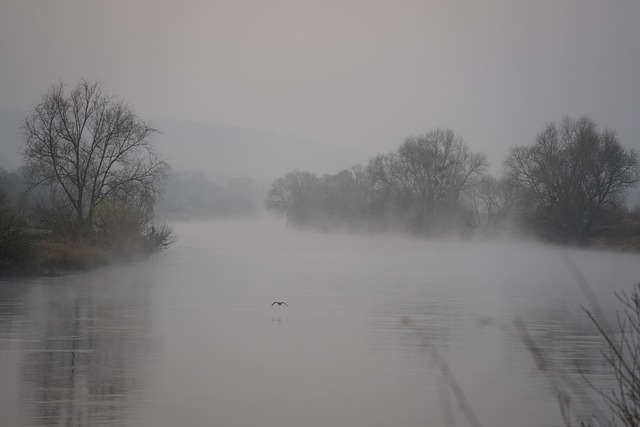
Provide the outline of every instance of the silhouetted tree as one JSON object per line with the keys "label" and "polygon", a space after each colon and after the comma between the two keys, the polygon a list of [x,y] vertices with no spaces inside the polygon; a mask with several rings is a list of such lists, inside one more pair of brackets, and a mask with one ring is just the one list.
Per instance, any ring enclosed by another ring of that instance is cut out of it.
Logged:
{"label": "silhouetted tree", "polygon": [[325,230],[338,227],[358,227],[370,218],[370,204],[372,199],[373,191],[370,179],[366,169],[359,164],[351,168],[343,170],[334,175],[325,175],[319,178],[310,172],[294,171],[276,180],[271,184],[265,204],[267,210],[275,213],[279,216],[285,216],[290,223],[297,225],[302,225]]}
{"label": "silhouetted tree", "polygon": [[265,204],[266,209],[275,213],[280,216],[285,215],[289,221],[297,225],[302,225],[312,217],[315,212],[319,212],[320,199],[319,188],[319,180],[315,175],[309,172],[296,170],[289,173],[283,177],[275,180],[270,187]]}
{"label": "silhouetted tree", "polygon": [[122,101],[103,92],[98,84],[83,80],[67,94],[62,83],[53,85],[32,110],[24,122],[22,128],[26,143],[24,153],[31,186],[47,185],[51,192],[55,208],[72,215],[74,233],[81,237],[90,236],[93,230],[95,213],[98,206],[109,199],[112,203],[120,201],[153,203],[161,183],[166,177],[168,165],[150,144],[151,137],[156,131],[136,115],[131,108]]}
{"label": "silhouetted tree", "polygon": [[407,137],[397,150],[385,155],[378,155],[369,162],[368,171],[374,184],[374,188],[379,196],[385,200],[384,206],[393,203],[399,212],[410,212],[410,220],[415,227],[428,231],[433,229],[439,220],[441,225],[448,226],[453,218],[463,211],[462,200],[463,193],[476,183],[483,174],[487,165],[484,155],[470,152],[465,142],[451,130],[436,129],[423,135]]}
{"label": "silhouetted tree", "polygon": [[342,225],[355,226],[357,222],[361,222],[370,219],[370,206],[373,195],[373,190],[372,183],[365,168],[359,164],[351,168],[343,170],[334,175],[326,175],[322,177],[320,185],[323,189],[324,198],[322,201],[322,210],[327,215],[327,219],[337,225]]}
{"label": "silhouetted tree", "polygon": [[584,116],[576,120],[566,117],[558,124],[550,123],[538,134],[533,145],[513,148],[506,158],[505,163],[506,175],[525,193],[523,211],[527,213],[527,221],[534,230],[546,237],[583,244],[605,231],[616,219],[625,206],[625,191],[639,182],[639,176],[637,153],[622,146],[615,132],[609,130],[599,131],[596,125],[590,118]]}
{"label": "silhouetted tree", "polygon": [[483,228],[498,229],[503,226],[507,220],[516,220],[518,215],[520,192],[513,182],[505,177],[497,179],[488,174],[480,179],[471,196],[473,202],[476,218],[476,222],[478,226]]}

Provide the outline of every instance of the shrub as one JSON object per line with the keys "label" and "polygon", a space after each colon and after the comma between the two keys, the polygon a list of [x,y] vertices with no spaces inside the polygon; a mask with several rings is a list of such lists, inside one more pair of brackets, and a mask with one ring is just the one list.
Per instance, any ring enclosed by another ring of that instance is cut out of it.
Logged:
{"label": "shrub", "polygon": [[24,224],[12,206],[6,191],[0,189],[0,273],[5,273],[25,270],[33,257],[32,242],[25,230]]}

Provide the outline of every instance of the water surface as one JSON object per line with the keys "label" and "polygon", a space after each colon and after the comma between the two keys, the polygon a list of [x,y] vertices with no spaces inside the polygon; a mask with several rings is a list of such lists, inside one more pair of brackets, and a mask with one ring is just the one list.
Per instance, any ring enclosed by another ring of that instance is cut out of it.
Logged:
{"label": "water surface", "polygon": [[[274,223],[177,223],[178,244],[150,259],[62,277],[0,281],[0,425],[15,426],[253,426],[467,426],[471,416],[485,426],[563,426],[555,394],[559,388],[572,392],[571,408],[576,419],[598,403],[580,381],[579,368],[602,386],[611,386],[601,354],[603,343],[581,308],[589,304],[564,260],[568,255],[587,280],[610,318],[618,307],[612,292],[631,288],[640,278],[640,265],[636,255],[558,249],[531,243],[496,241],[467,242],[296,232]],[[544,371],[527,348],[516,325],[521,320],[525,331],[545,357]],[[270,306],[275,301],[286,301],[290,307]],[[458,385],[463,395],[452,392]]]}

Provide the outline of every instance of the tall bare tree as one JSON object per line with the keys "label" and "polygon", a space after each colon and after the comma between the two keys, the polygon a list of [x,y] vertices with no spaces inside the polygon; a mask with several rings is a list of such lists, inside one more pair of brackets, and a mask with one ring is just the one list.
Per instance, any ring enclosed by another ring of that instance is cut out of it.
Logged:
{"label": "tall bare tree", "polygon": [[550,123],[538,134],[533,145],[517,147],[511,150],[505,161],[506,174],[524,193],[529,222],[535,229],[548,236],[578,243],[585,243],[607,229],[625,205],[625,191],[640,181],[637,152],[623,147],[614,131],[606,129],[601,132],[591,118],[584,116],[577,119],[566,117],[558,124]]}
{"label": "tall bare tree", "polygon": [[68,92],[62,83],[54,84],[32,110],[23,123],[22,130],[26,143],[24,151],[28,174],[32,186],[48,185],[58,205],[62,204],[73,212],[74,231],[77,235],[85,237],[91,235],[96,208],[106,200],[134,200],[152,203],[168,171],[168,165],[151,145],[151,137],[157,131],[137,116],[125,102],[102,91],[98,82],[91,82],[84,80]]}

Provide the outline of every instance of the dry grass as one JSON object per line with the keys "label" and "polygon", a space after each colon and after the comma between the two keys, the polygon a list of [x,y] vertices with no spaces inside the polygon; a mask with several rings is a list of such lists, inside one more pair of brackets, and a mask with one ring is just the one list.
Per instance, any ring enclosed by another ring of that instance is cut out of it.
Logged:
{"label": "dry grass", "polygon": [[600,248],[628,252],[636,252],[640,251],[640,208],[635,208],[634,210],[625,214],[621,220],[609,228],[606,234],[597,239],[593,242],[593,246]]}
{"label": "dry grass", "polygon": [[85,270],[108,264],[113,259],[113,255],[107,250],[99,245],[86,243],[68,238],[57,238],[52,236],[42,240],[39,244],[40,248],[40,266],[47,271],[52,269],[71,270]]}

